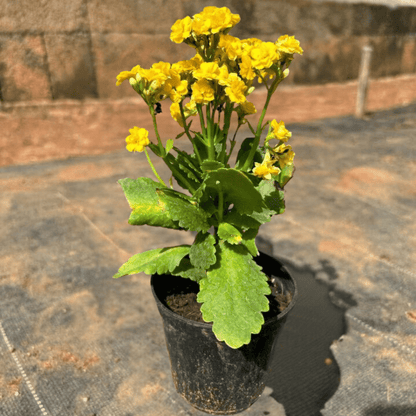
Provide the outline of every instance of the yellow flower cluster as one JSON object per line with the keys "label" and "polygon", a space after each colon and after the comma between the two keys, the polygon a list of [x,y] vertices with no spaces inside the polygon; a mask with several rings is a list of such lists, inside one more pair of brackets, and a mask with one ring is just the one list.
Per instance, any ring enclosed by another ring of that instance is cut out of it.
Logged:
{"label": "yellow flower cluster", "polygon": [[[291,36],[285,35],[278,38],[276,42],[265,42],[255,38],[241,40],[227,33],[240,21],[240,16],[232,13],[228,8],[205,7],[203,11],[193,16],[178,20],[172,27],[170,39],[176,43],[184,42],[196,49],[196,55],[191,59],[171,64],[167,62],[154,63],[150,69],[145,69],[137,65],[130,70],[121,72],[117,77],[116,86],[128,80],[137,93],[141,96],[150,107],[168,98],[173,102],[170,108],[171,116],[184,128],[187,117],[196,115],[201,106],[213,104],[216,108],[232,103],[232,111],[237,111],[239,124],[246,123],[245,116],[256,113],[256,109],[252,103],[247,100],[247,96],[254,90],[253,81],[256,77],[267,85],[268,79],[276,78],[277,83],[288,75],[288,66],[293,58],[294,53],[303,54],[298,40]],[[273,129],[273,137],[285,143],[292,134],[285,128],[284,123],[273,120],[271,125]],[[269,164],[262,163],[255,172],[264,172],[268,169],[278,169]],[[287,150],[279,160],[290,160]],[[179,110],[183,107],[183,113]]]}
{"label": "yellow flower cluster", "polygon": [[145,147],[150,144],[148,137],[148,131],[143,128],[139,128],[135,126],[133,129],[129,129],[130,135],[126,139],[127,146],[126,147],[129,152],[137,151],[139,152],[143,152]]}
{"label": "yellow flower cluster", "polygon": [[193,18],[187,17],[176,21],[171,30],[171,40],[176,43],[181,43],[187,40],[191,43],[195,42],[198,36],[216,34],[221,32],[225,33],[227,32],[240,21],[240,16],[236,14],[232,14],[230,10],[226,7],[219,8],[212,6],[208,7],[205,7],[203,11],[193,16]]}
{"label": "yellow flower cluster", "polygon": [[136,90],[149,105],[163,100],[169,97],[172,102],[180,102],[188,92],[188,80],[182,80],[178,71],[172,67],[170,63],[160,62],[152,65],[151,69],[144,69],[137,65],[130,71],[122,71],[117,77],[117,81],[116,85],[120,85],[124,81],[128,79],[133,88]]}

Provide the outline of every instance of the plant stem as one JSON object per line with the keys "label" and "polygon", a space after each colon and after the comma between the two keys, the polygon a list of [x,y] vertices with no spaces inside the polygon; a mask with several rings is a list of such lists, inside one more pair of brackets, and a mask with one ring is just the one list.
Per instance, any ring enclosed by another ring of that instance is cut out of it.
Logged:
{"label": "plant stem", "polygon": [[186,122],[182,102],[180,102],[179,105],[181,114],[184,124],[184,128],[185,132],[192,144],[194,149],[194,150],[200,165],[202,162],[200,155],[196,144],[194,140],[191,136],[189,132],[189,128]]}
{"label": "plant stem", "polygon": [[151,161],[150,157],[147,151],[147,149],[145,146],[144,150],[148,161],[152,170],[156,177],[159,181],[160,183],[166,187],[167,187],[166,185],[157,172],[154,166]]}
{"label": "plant stem", "polygon": [[252,162],[260,141],[262,130],[262,125],[264,117],[265,117],[270,100],[275,90],[276,86],[275,84],[279,82],[279,78],[276,78],[272,84],[270,88],[268,88],[268,92],[265,104],[257,126],[255,137],[249,154],[241,170],[248,171],[252,165]]}
{"label": "plant stem", "polygon": [[149,105],[149,110],[153,120],[153,124],[155,133],[158,141],[159,150],[162,158],[163,157],[165,156],[165,150],[160,138],[160,134],[159,136],[157,125],[156,116],[153,106],[154,105]]}
{"label": "plant stem", "polygon": [[213,120],[211,119],[210,112],[210,108],[211,106],[209,102],[206,107],[207,128],[208,142],[208,156],[210,160],[215,160],[215,147],[213,129]]}

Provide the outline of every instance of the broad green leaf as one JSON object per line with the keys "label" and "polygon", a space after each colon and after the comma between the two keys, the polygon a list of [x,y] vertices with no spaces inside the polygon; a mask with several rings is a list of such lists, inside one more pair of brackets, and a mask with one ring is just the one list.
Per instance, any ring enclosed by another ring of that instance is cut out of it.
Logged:
{"label": "broad green leaf", "polygon": [[171,272],[177,267],[183,258],[190,252],[190,245],[182,245],[180,246],[151,250],[132,256],[125,264],[121,266],[117,274],[113,276],[114,278],[143,272],[150,275],[157,273],[160,274]]}
{"label": "broad green leaf", "polygon": [[259,228],[262,223],[253,218],[248,216],[249,215],[241,215],[234,209],[233,209],[225,216],[224,217],[224,221],[233,225],[244,231],[251,228]]}
{"label": "broad green leaf", "polygon": [[252,334],[259,333],[264,322],[262,312],[269,311],[269,304],[266,295],[271,293],[267,281],[267,276],[262,272],[260,267],[256,264],[245,247],[241,245],[233,246],[226,243],[219,243],[217,250],[217,262],[207,273],[207,277],[199,281],[200,291],[196,301],[203,303],[201,310],[205,322],[213,322],[213,331],[219,341],[223,341],[232,348],[236,349],[250,342]]}
{"label": "broad green leaf", "polygon": [[177,221],[180,226],[181,227],[191,231],[206,231],[210,228],[210,224],[208,222],[208,213],[198,206],[196,202],[189,201],[184,198],[182,193],[171,190],[159,189],[158,192],[160,199],[166,206],[168,212],[173,221]]}
{"label": "broad green leaf", "polygon": [[259,252],[256,245],[255,240],[256,237],[258,233],[258,227],[256,228],[248,229],[245,233],[244,231],[243,237],[241,242],[248,250],[253,257],[254,257],[258,256]]}
{"label": "broad green leaf", "polygon": [[282,214],[285,210],[284,195],[284,191],[280,189],[276,189],[274,181],[270,180],[262,180],[256,189],[260,192],[269,210],[272,210],[271,215]]}
{"label": "broad green leaf", "polygon": [[225,222],[223,222],[219,224],[218,229],[218,236],[222,239],[233,245],[238,244],[242,241],[242,235],[240,231],[235,227],[229,223]]}
{"label": "broad green leaf", "polygon": [[180,227],[178,223],[172,219],[168,211],[168,208],[164,202],[160,200],[157,190],[164,187],[159,183],[154,181],[149,178],[139,178],[135,180],[127,178],[118,181],[122,187],[128,202],[132,210],[129,220],[129,224],[136,225],[141,225],[145,224],[153,226],[158,226],[168,228],[179,229]]}
{"label": "broad green leaf", "polygon": [[204,160],[206,161],[202,162],[201,167],[202,171],[205,172],[216,170],[225,166],[221,162],[214,160]]}
{"label": "broad green leaf", "polygon": [[216,252],[215,245],[216,241],[214,236],[208,233],[199,232],[196,237],[194,242],[190,250],[190,261],[193,266],[203,270],[207,270],[210,266],[216,262],[216,258],[215,253]]}
{"label": "broad green leaf", "polygon": [[261,196],[245,173],[235,169],[220,168],[220,169],[206,173],[203,185],[196,192],[194,196],[199,199],[206,200],[211,196],[216,196],[221,189],[223,193],[225,201],[230,204],[234,204],[234,206],[240,214],[251,214],[254,212],[261,212],[264,206],[265,206]]}
{"label": "broad green leaf", "polygon": [[178,267],[177,267],[170,273],[173,275],[178,275],[184,278],[187,278],[194,281],[199,282],[201,279],[206,278],[207,275],[206,270],[203,270],[199,268],[193,266],[190,261],[186,256],[185,258],[183,258]]}

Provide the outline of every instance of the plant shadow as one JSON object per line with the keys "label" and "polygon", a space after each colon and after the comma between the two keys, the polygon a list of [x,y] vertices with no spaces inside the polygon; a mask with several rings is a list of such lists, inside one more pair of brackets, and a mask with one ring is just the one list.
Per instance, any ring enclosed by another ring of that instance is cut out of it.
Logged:
{"label": "plant shadow", "polygon": [[[288,316],[285,324],[279,333],[274,349],[270,371],[266,384],[273,389],[272,397],[285,407],[286,416],[317,416],[322,415],[320,411],[337,390],[340,383],[340,370],[330,349],[332,342],[340,338],[345,332],[345,313],[348,308],[357,304],[350,295],[334,290],[334,285],[330,285],[319,282],[315,277],[317,271],[308,266],[300,268],[291,263],[286,259],[282,259],[273,254],[273,246],[259,236],[256,241],[259,250],[274,257],[282,262],[287,268],[297,283],[299,295],[295,307]],[[324,272],[329,276],[329,280],[333,281],[337,279],[336,269],[327,261],[321,261],[322,269],[317,272]]]}

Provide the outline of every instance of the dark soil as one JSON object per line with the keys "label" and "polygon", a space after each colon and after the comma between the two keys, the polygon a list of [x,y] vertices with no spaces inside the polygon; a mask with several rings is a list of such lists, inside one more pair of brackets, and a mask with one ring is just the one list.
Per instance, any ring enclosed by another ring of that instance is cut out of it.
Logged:
{"label": "dark soil", "polygon": [[[202,317],[202,314],[200,310],[202,303],[197,302],[197,292],[188,292],[190,293],[173,294],[166,297],[166,304],[172,311],[186,318],[199,322],[205,322]],[[263,313],[265,320],[274,316],[275,316],[287,308],[292,299],[292,293],[288,292],[287,294],[281,293],[277,279],[273,278],[268,282],[272,292],[271,294],[266,296],[268,299],[270,308],[268,312]]]}

